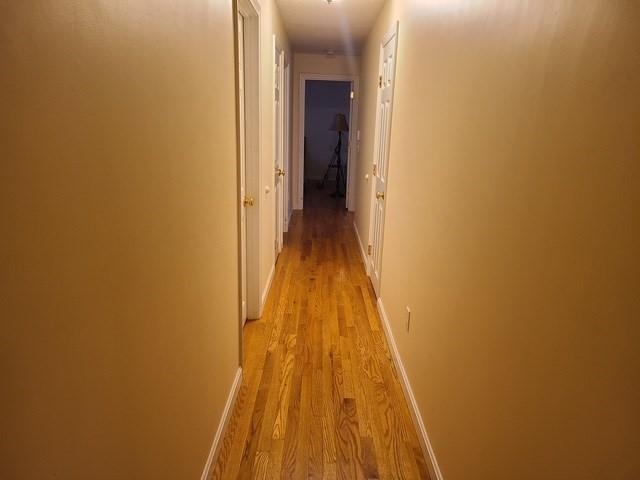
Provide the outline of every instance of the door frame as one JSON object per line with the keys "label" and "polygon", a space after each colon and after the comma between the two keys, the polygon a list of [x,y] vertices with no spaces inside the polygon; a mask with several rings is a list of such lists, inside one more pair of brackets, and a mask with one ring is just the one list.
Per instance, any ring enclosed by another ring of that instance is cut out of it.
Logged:
{"label": "door frame", "polygon": [[240,188],[239,192],[240,212],[240,260],[241,318],[241,326],[244,326],[247,318],[247,287],[245,279],[247,274],[247,253],[246,248],[247,226],[246,218],[247,208],[245,204],[246,194],[246,133],[245,102],[245,61],[244,57],[245,51],[244,45],[245,37],[244,31],[245,17],[238,11],[236,15],[237,35],[237,51],[238,55],[237,68],[237,80],[238,118],[237,122],[238,128],[239,182]]}
{"label": "door frame", "polygon": [[288,232],[292,212],[291,203],[292,170],[291,147],[291,62],[285,52],[284,63],[285,63],[284,74],[284,113],[285,117],[284,122],[284,162],[286,174],[285,176],[284,203],[284,232]]}
{"label": "door frame", "polygon": [[[379,64],[378,73],[381,77],[383,73],[383,66],[384,46],[395,34],[396,40],[394,56],[395,60],[393,64],[394,72],[391,100],[391,117],[389,123],[389,128],[390,136],[392,134],[393,116],[393,111],[395,95],[395,89],[397,77],[397,60],[398,44],[399,22],[395,21],[392,25],[382,39],[379,46]],[[373,243],[373,232],[375,220],[376,184],[376,177],[372,173],[371,177],[369,199],[369,223],[367,245],[372,247]],[[372,168],[376,161],[378,155],[381,123],[379,104],[381,99],[382,91],[378,87],[376,98],[376,115],[374,135],[374,146]],[[371,279],[373,272],[373,256],[369,255],[365,267],[366,273]],[[381,251],[380,255],[383,256],[384,234],[384,228],[383,226]],[[390,154],[390,147],[387,162],[387,171],[386,180],[388,183],[388,174]],[[375,296],[380,297],[377,291]],[[380,267],[380,278],[382,276]],[[385,217],[386,215],[386,206],[385,208]],[[380,290],[381,285],[377,288]]]}
{"label": "door frame", "polygon": [[[254,206],[245,210],[246,237],[242,238],[242,198],[240,198],[241,184],[241,173],[238,167],[238,191],[239,205],[238,209],[239,249],[243,248],[242,242],[246,242],[246,279],[242,274],[241,258],[239,258],[240,270],[239,281],[240,289],[245,283],[247,292],[246,307],[246,319],[256,319],[260,317],[261,302],[260,281],[260,214],[262,209],[261,200],[261,156],[262,114],[260,87],[262,78],[261,59],[261,27],[261,13],[259,1],[254,0],[237,0],[235,15],[243,15],[244,21],[245,97],[245,194],[254,198]],[[240,162],[240,127],[239,72],[238,33],[237,24],[234,28],[235,37],[236,87],[236,113],[238,133],[237,137],[238,147],[238,162]],[[242,328],[245,319],[240,317],[240,362],[242,365]],[[240,310],[242,313],[242,298],[240,298]]]}
{"label": "door frame", "polygon": [[358,75],[325,74],[300,73],[298,124],[298,156],[295,160],[297,169],[298,198],[296,204],[297,209],[304,209],[304,146],[306,95],[306,82],[310,80],[350,82],[353,95],[351,101],[351,108],[349,122],[347,176],[345,205],[349,212],[355,211],[356,197],[355,193],[356,165],[357,160],[356,156],[357,148],[355,148],[358,128],[359,77]]}
{"label": "door frame", "polygon": [[[285,229],[286,218],[285,209],[286,202],[285,195],[285,176],[279,178],[277,170],[278,161],[286,176],[285,161],[285,130],[284,93],[285,89],[284,80],[285,50],[278,43],[276,35],[274,33],[272,50],[273,56],[272,61],[273,83],[274,87],[273,92],[272,104],[274,109],[273,116],[273,159],[274,159],[272,171],[274,176],[274,207],[275,229],[274,233],[275,241],[275,256],[276,262],[283,246],[283,237]],[[278,94],[279,108],[277,112],[275,108],[276,94],[275,84],[279,84]],[[281,199],[278,198],[278,181],[280,184],[280,190]],[[276,82],[276,72],[280,72],[278,82]],[[278,71],[274,66],[278,64]]]}

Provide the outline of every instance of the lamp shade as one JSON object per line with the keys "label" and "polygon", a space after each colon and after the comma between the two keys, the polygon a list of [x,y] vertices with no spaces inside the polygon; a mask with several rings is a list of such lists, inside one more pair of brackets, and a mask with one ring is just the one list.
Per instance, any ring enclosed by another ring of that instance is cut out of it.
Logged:
{"label": "lamp shade", "polygon": [[331,126],[329,130],[332,131],[345,132],[349,131],[349,127],[346,119],[345,114],[337,113],[334,118]]}

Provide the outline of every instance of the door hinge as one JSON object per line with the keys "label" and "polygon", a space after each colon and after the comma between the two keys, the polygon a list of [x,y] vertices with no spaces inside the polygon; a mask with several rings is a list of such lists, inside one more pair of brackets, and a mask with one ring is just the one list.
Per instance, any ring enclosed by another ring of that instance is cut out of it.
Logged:
{"label": "door hinge", "polygon": [[353,91],[351,91],[350,94],[350,99],[354,99],[354,95],[355,96]]}
{"label": "door hinge", "polygon": [[373,174],[374,176],[377,175],[377,164],[373,164]]}
{"label": "door hinge", "polygon": [[370,244],[369,243],[367,251],[368,255],[372,255],[372,245]]}
{"label": "door hinge", "polygon": [[382,77],[380,74],[379,79],[379,86],[381,89],[382,85]]}

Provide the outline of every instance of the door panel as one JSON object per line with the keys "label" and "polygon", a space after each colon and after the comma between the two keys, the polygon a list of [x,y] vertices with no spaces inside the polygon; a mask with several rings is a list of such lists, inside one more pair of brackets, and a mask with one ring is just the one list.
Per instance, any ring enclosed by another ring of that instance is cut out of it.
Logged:
{"label": "door panel", "polygon": [[284,122],[283,99],[283,67],[284,53],[276,47],[274,42],[275,63],[274,66],[274,115],[275,129],[274,127],[275,159],[274,164],[275,166],[274,179],[275,191],[275,253],[276,259],[282,249],[283,243],[284,221],[284,157],[283,153],[284,149]]}
{"label": "door panel", "polygon": [[288,232],[288,224],[291,194],[289,177],[285,174],[291,170],[290,159],[290,113],[290,64],[285,63],[283,73],[283,93],[282,97],[283,107],[283,161],[283,169],[285,172],[282,179],[283,183],[283,232]]}
{"label": "door panel", "polygon": [[378,103],[377,107],[376,150],[374,156],[374,191],[372,197],[373,212],[370,238],[372,247],[370,269],[372,283],[377,296],[380,296],[383,239],[386,208],[386,199],[391,127],[397,46],[397,23],[392,30],[386,35],[381,48],[381,56]]}
{"label": "door panel", "polygon": [[241,249],[241,315],[243,326],[247,318],[247,242],[246,207],[244,201],[246,194],[246,150],[245,97],[245,83],[244,20],[242,15],[238,13],[238,31],[239,99],[240,147],[240,195]]}

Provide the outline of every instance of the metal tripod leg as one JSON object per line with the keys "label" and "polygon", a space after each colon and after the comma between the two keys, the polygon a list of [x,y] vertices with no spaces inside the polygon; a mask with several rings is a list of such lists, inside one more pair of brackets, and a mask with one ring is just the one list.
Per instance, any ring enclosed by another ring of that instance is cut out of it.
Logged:
{"label": "metal tripod leg", "polygon": [[330,160],[329,164],[325,172],[322,180],[319,187],[320,189],[324,189],[325,184],[329,176],[330,172],[332,168],[336,168],[338,166],[334,162],[337,158],[336,154],[334,153]]}

